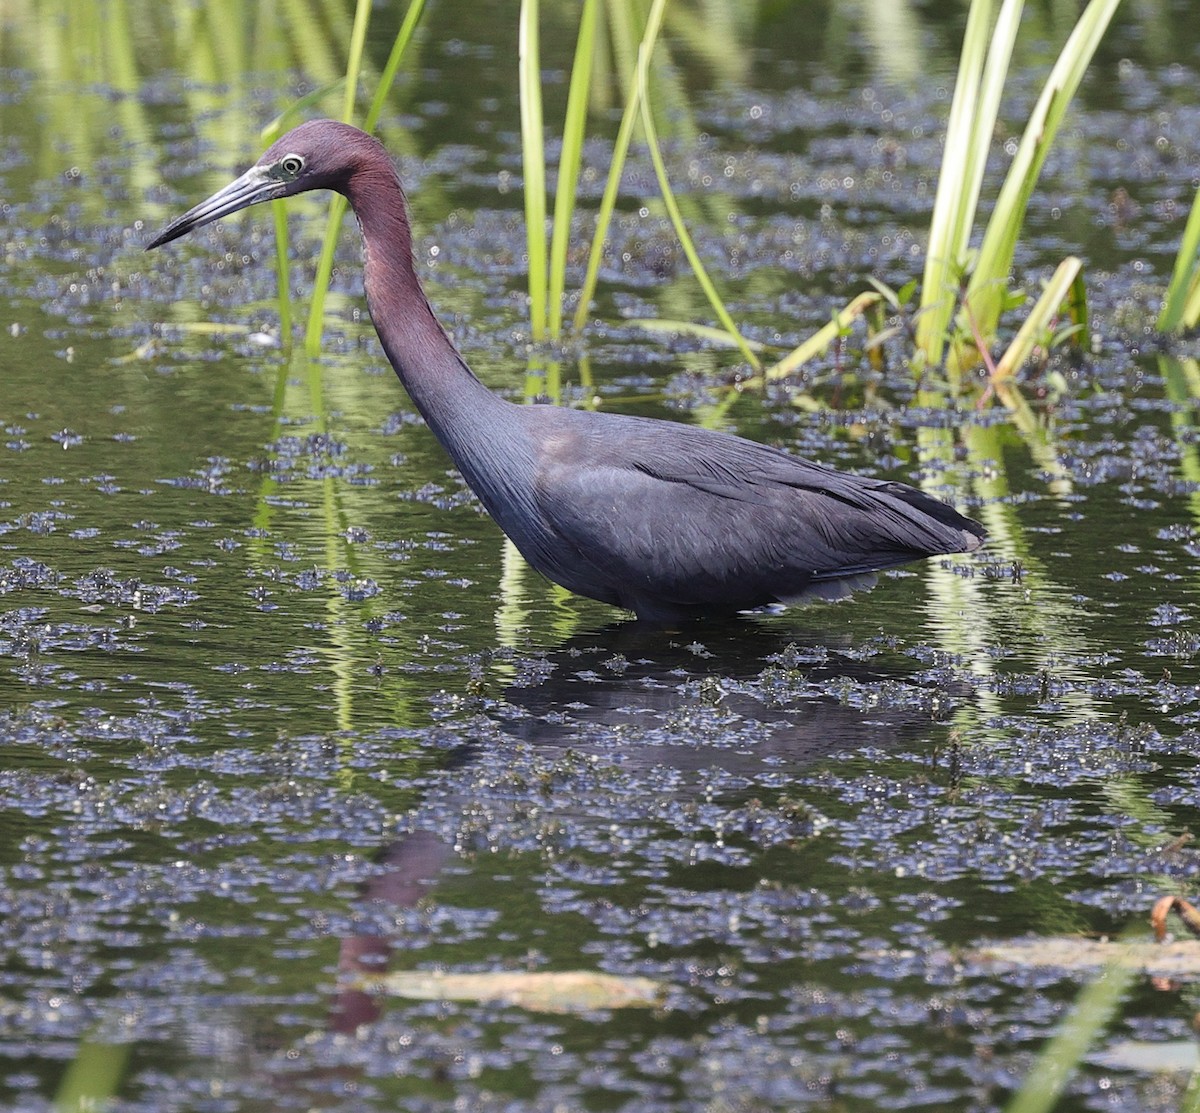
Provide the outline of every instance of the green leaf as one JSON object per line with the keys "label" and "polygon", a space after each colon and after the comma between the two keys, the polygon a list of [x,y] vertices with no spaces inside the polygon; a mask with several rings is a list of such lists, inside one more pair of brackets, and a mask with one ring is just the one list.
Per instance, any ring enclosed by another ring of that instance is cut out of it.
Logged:
{"label": "green leaf", "polygon": [[556,340],[561,334],[567,258],[583,148],[591,77],[595,53],[596,28],[598,20],[598,0],[584,0],[572,70],[564,121],[562,145],[557,177],[549,263],[548,332]]}
{"label": "green leaf", "polygon": [[992,9],[991,0],[972,0],[962,47],[931,224],[921,295],[922,314],[917,320],[917,346],[929,364],[940,364],[951,318],[954,313],[960,281],[967,268],[969,240],[974,221],[988,152],[992,142],[1000,99],[1018,29],[1022,7],[1021,0],[1006,0],[989,39]]}
{"label": "green leaf", "polygon": [[[346,199],[338,194],[330,202],[323,243],[313,287],[305,333],[305,351],[311,359],[320,353],[324,321],[324,308],[333,267],[336,248],[347,207]],[[365,122],[365,130],[373,130],[391,87],[401,58],[424,8],[424,0],[413,0],[394,42],[384,73],[373,97]],[[348,56],[343,120],[352,123],[358,82],[370,13],[370,0],[358,0]]]}
{"label": "green leaf", "polygon": [[1177,254],[1171,278],[1157,324],[1160,331],[1171,332],[1195,326],[1200,317],[1200,189],[1198,189]]}
{"label": "green leaf", "polygon": [[725,331],[735,338],[742,355],[756,372],[761,372],[761,363],[736,326],[724,303],[705,269],[684,222],[670,185],[658,140],[648,97],[647,72],[653,47],[643,46],[639,51],[637,70],[637,92],[640,102],[642,124],[663,200],[677,236],[697,280],[707,297]]}
{"label": "green leaf", "polygon": [[996,365],[992,380],[994,384],[1012,377],[1029,356],[1041,336],[1046,332],[1053,317],[1070,294],[1074,285],[1082,270],[1082,261],[1077,257],[1069,256],[1058,267],[1003,356]]}
{"label": "green leaf", "polygon": [[977,263],[969,281],[965,297],[978,330],[987,342],[995,335],[1002,305],[1002,296],[1029,201],[1047,155],[1070,103],[1121,0],[1091,0],[1066,42],[1029,119],[1004,182],[981,243]]}
{"label": "green leaf", "polygon": [[425,0],[411,0],[403,22],[396,35],[364,121],[364,130],[370,132],[374,130],[392,89],[401,61],[412,38],[425,8]]}
{"label": "green leaf", "polygon": [[[603,247],[614,210],[630,141],[638,115],[640,97],[636,81],[629,94],[612,152],[608,177],[597,215],[597,221],[590,247],[586,272],[572,324],[573,331],[577,334],[583,332],[594,295],[603,254]],[[652,51],[660,32],[667,0],[653,0],[641,41],[641,50]]]}
{"label": "green leaf", "polygon": [[545,140],[543,125],[538,24],[538,0],[522,0],[519,21],[518,64],[523,173],[531,331],[534,341],[545,339],[547,323],[547,258],[546,235]]}
{"label": "green leaf", "polygon": [[765,375],[768,380],[780,379],[792,374],[807,361],[824,351],[843,334],[844,330],[853,320],[882,299],[882,295],[875,291],[866,291],[858,295],[832,318],[830,322],[771,367],[766,370]]}

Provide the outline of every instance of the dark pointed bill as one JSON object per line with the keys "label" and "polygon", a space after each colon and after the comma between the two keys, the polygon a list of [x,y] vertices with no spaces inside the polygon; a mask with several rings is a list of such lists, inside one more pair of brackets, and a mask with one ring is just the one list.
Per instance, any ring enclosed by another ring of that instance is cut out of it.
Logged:
{"label": "dark pointed bill", "polygon": [[284,183],[268,174],[266,170],[255,165],[234,181],[172,222],[145,246],[147,251],[183,236],[195,229],[215,221],[249,206],[284,195]]}

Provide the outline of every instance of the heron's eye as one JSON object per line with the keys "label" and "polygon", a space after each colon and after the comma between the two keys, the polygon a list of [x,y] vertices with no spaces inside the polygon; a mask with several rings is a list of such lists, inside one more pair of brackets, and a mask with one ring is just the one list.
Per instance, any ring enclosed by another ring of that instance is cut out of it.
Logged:
{"label": "heron's eye", "polygon": [[304,166],[304,159],[297,155],[290,154],[284,156],[277,165],[282,177],[288,180],[294,180],[300,173]]}

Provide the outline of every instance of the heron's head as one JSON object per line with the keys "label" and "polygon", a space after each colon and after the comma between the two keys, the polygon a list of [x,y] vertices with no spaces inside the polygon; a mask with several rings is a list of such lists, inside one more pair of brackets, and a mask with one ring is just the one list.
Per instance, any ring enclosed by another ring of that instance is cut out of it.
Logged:
{"label": "heron's head", "polygon": [[359,165],[364,148],[377,146],[377,141],[353,126],[330,120],[315,120],[301,124],[276,141],[252,167],[235,180],[173,221],[146,245],[148,250],[179,238],[195,229],[252,205],[316,189],[343,190]]}

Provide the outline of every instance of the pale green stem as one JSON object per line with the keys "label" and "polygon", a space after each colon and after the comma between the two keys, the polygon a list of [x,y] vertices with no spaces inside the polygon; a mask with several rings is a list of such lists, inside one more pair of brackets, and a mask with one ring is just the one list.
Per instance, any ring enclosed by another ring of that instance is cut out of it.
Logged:
{"label": "pale green stem", "polygon": [[534,341],[545,340],[547,320],[545,142],[542,107],[538,26],[538,0],[522,0],[520,12],[518,59],[523,170],[531,334]]}
{"label": "pale green stem", "polygon": [[[603,248],[615,206],[629,145],[639,110],[639,96],[635,85],[630,92],[614,144],[608,177],[597,216],[597,222],[590,247],[587,268],[573,320],[572,330],[578,335],[584,329],[594,296],[603,255]],[[653,0],[641,44],[641,49],[652,50],[660,32],[667,0]]]}

